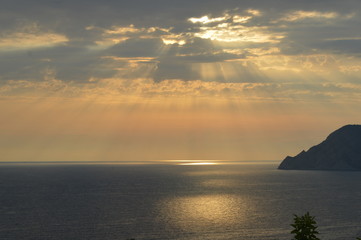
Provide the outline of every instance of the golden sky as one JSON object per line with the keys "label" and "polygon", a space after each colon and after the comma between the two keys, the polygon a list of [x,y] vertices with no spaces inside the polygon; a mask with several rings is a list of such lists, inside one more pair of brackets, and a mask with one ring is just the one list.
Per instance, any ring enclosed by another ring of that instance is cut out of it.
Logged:
{"label": "golden sky", "polygon": [[332,131],[346,124],[358,124],[361,116],[361,67],[360,2],[356,0],[342,1],[306,1],[299,3],[288,1],[207,1],[206,6],[203,1],[66,1],[52,2],[16,0],[12,1],[5,0],[0,12],[0,161],[136,161],[181,159],[228,160],[281,160],[288,155],[293,155],[321,141]]}

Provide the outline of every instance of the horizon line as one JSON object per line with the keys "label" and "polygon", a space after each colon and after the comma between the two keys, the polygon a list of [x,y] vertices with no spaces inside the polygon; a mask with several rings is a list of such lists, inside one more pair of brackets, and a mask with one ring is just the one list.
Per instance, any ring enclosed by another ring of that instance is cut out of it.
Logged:
{"label": "horizon line", "polygon": [[65,161],[8,161],[0,161],[0,165],[3,164],[108,164],[131,165],[203,165],[198,163],[207,163],[210,165],[222,165],[231,164],[254,163],[277,163],[281,160],[205,160],[207,159],[201,160],[195,160],[189,159],[191,160],[159,160],[137,161]]}

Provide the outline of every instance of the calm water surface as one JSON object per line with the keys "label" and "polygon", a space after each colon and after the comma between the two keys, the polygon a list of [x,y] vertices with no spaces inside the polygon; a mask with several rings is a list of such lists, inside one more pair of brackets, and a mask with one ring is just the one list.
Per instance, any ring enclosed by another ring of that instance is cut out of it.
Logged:
{"label": "calm water surface", "polygon": [[197,239],[202,240],[213,239],[268,240],[276,239],[280,240],[291,239],[290,232],[293,214],[303,214],[307,211],[316,216],[322,240],[350,240],[361,235],[361,172],[299,171],[279,171],[274,164],[253,164],[198,166],[160,165],[41,164],[0,164],[0,239],[32,239],[36,240],[67,239],[79,240],[84,239],[106,240],[115,239]]}

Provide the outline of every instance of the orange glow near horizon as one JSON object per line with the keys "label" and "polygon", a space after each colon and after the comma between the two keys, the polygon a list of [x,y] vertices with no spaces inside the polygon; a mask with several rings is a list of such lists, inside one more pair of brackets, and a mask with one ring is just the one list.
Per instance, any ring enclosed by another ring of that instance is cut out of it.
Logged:
{"label": "orange glow near horizon", "polygon": [[[335,129],[335,123],[339,126],[349,123],[351,114],[340,114],[352,110],[345,108],[337,108],[339,114],[335,114],[334,105],[328,107],[295,103],[245,102],[238,98],[217,98],[219,99],[185,97],[181,98],[167,97],[144,98],[134,96],[127,101],[106,101],[95,99],[80,99],[76,101],[64,98],[35,98],[31,100],[25,98],[14,101],[4,98],[0,100],[1,115],[0,124],[2,161],[151,161],[155,159],[206,159],[202,161],[190,160],[174,164],[193,165],[213,165],[219,162],[212,159],[226,159],[232,161],[263,160],[280,160],[286,155],[292,155],[307,147],[324,139],[330,131]],[[358,115],[355,111],[353,122],[357,122]],[[319,112],[319,107],[324,107],[323,112]],[[325,128],[319,129],[319,122]]]}

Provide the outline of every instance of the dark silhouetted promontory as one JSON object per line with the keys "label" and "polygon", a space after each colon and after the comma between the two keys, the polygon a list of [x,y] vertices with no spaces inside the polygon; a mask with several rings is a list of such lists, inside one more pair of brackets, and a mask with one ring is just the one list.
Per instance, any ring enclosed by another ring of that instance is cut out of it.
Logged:
{"label": "dark silhouetted promontory", "polygon": [[314,146],[307,151],[303,151],[293,158],[289,156],[285,158],[278,168],[288,170],[361,170],[361,125],[347,125],[330,134],[327,139],[318,145]]}

